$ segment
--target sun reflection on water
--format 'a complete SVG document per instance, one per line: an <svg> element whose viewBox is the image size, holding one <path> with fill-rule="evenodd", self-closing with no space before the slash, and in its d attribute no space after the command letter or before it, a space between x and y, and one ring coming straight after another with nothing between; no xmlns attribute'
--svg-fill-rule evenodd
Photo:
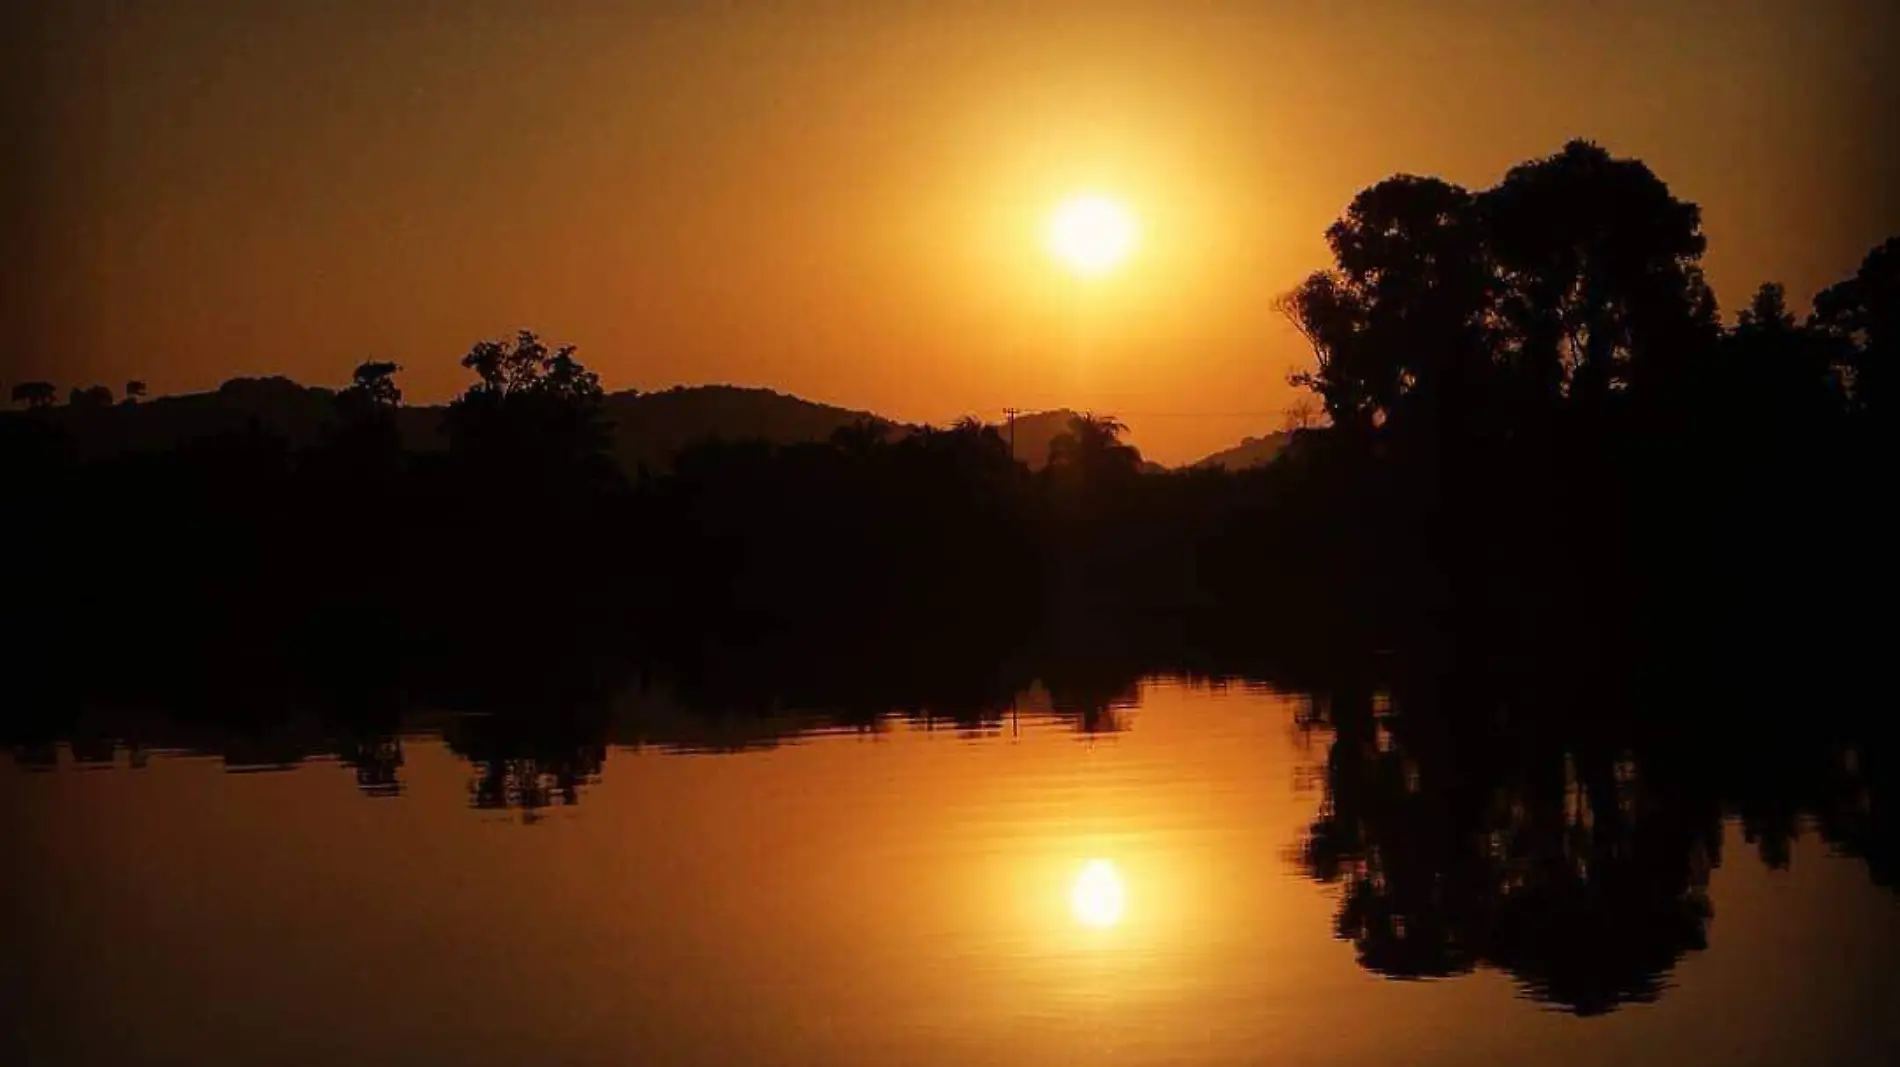
<svg viewBox="0 0 1900 1067"><path fill-rule="evenodd" d="M1083 925L1096 928L1113 927L1121 921L1125 904L1125 892L1121 874L1112 862L1104 859L1092 859L1086 863L1076 877L1071 892L1071 910L1076 920Z"/></svg>

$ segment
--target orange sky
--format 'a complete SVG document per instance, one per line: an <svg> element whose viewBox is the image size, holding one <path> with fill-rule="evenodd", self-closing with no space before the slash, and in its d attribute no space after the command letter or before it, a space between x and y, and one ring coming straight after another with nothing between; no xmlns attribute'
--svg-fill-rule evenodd
<svg viewBox="0 0 1900 1067"><path fill-rule="evenodd" d="M1357 189L1402 169L1485 186L1510 165L1584 135L1644 160L1705 211L1709 274L1730 311L1765 277L1785 280L1797 302L1846 272L1900 220L1875 198L1876 5L1858 2L1606 2L1561 15L1555 3L1180 3L1165 15L1133 4L697 3L163 0L134 4L79 0L8 18L15 169L5 223L10 245L5 380L150 381L156 393L202 389L243 373L336 384L365 355L398 359L412 401L445 400L465 381L456 360L472 341L527 325L580 348L610 388L735 381L920 421L1064 404L1123 413L1151 458L1178 463L1276 426L1300 343L1268 309L1272 296L1324 261L1323 230ZM1141 217L1142 248L1122 272L1083 288L1051 264L1041 244L1043 220L1061 195L1082 188L1118 194Z"/></svg>

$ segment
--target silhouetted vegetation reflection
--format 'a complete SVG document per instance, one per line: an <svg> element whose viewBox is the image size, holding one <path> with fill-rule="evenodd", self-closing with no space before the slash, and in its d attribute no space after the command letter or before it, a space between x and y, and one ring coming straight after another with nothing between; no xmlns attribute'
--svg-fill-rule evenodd
<svg viewBox="0 0 1900 1067"><path fill-rule="evenodd" d="M365 361L339 392L234 382L209 400L104 388L17 382L0 433L12 570L2 613L15 676L7 729L22 764L44 763L61 736L83 762L146 743L102 708L155 708L244 767L279 767L324 750L349 763L368 794L399 791L403 716L425 706L456 709L442 733L475 767L471 803L532 813L576 799L622 742L744 747L822 724L870 730L890 717L997 729L1033 680L1080 730L1111 730L1136 679L1154 673L1253 678L1312 696L1307 723L1330 734L1323 810L1297 862L1343 891L1337 929L1372 971L1411 978L1499 967L1535 996L1583 1013L1656 997L1674 963L1709 938L1707 880L1730 812L1771 865L1806 821L1893 886L1892 756L1868 721L1879 672L1872 618L1893 601L1892 378L1900 329L1900 237L1886 241L1799 318L1771 283L1727 326L1702 275L1700 213L1639 162L1578 141L1476 193L1437 179L1398 175L1359 193L1326 235L1335 260L1275 304L1312 344L1314 364L1296 377L1326 412L1259 469L1154 472L1110 415L1084 415L1030 456L994 425L900 426L873 418L680 430L683 395L608 395L574 351L531 334L477 344L460 360L475 380L447 409L404 407L395 362ZM665 691L696 729L644 735L611 709L628 692Z"/></svg>

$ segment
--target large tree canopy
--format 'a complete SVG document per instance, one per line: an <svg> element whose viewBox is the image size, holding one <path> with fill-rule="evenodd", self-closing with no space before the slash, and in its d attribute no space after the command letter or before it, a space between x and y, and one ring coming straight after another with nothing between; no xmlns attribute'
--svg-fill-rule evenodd
<svg viewBox="0 0 1900 1067"><path fill-rule="evenodd" d="M1719 399L1724 390L1708 383L1723 331L1699 262L1706 246L1697 205L1680 199L1642 161L1619 158L1589 141L1572 141L1558 153L1512 167L1494 187L1474 193L1435 178L1398 175L1360 192L1326 234L1335 265L1310 276L1279 302L1279 309L1311 343L1316 363L1292 378L1318 395L1334 425L1351 434L1428 432L1439 439L1513 433L1564 412L1588 425L1613 410L1648 411L1676 418ZM1891 341L1897 255L1876 250L1857 276L1817 300L1817 326L1852 344L1856 395L1864 404L1880 404L1882 360L1870 355ZM1828 373L1815 367L1814 347L1805 340L1768 346L1792 365L1774 370L1801 380L1810 400ZM1741 331L1796 330L1777 288L1744 314Z"/></svg>

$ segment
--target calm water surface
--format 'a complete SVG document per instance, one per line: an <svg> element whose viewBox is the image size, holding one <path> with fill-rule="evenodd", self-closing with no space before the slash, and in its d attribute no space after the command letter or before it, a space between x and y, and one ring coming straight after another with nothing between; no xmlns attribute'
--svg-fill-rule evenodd
<svg viewBox="0 0 1900 1067"><path fill-rule="evenodd" d="M1360 964L1360 946L1338 937L1343 888L1315 880L1300 857L1328 801L1329 732L1296 726L1299 700L1269 692L1152 682L1096 729L1041 713L1030 693L1020 721L974 729L903 719L873 730L796 733L784 723L710 723L693 742L636 716L596 750L471 759L480 746L424 727L346 762L323 757L265 773L233 773L245 763L286 760L272 749L208 756L149 750L87 765L68 746L0 761L9 887L4 949L5 1063L382 1064L935 1064L1900 1063L1900 991L1888 962L1900 957L1900 906L1857 859L1832 857L1812 832L1797 840L1785 870L1764 866L1733 822L1720 822L1707 876L1706 947L1666 953L1653 998L1584 1017L1483 961L1453 978L1396 982Z"/></svg>

